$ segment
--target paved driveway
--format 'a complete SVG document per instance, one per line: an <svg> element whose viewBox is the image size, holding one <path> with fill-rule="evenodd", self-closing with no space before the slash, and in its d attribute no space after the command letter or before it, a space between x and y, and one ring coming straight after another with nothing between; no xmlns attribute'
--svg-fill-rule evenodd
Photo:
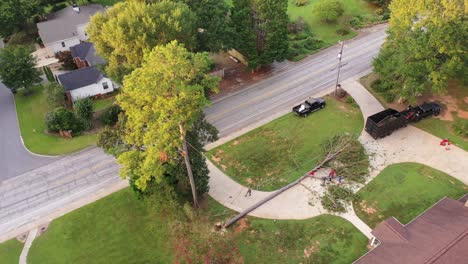
<svg viewBox="0 0 468 264"><path fill-rule="evenodd" d="M54 158L35 156L28 152L22 145L15 107L13 97L10 91L6 88L4 84L0 82L0 182L12 177L47 164L54 160Z"/></svg>

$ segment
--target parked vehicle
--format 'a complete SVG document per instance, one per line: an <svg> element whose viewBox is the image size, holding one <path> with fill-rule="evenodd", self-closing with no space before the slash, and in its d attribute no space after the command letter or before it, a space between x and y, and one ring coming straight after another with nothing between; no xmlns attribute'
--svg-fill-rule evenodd
<svg viewBox="0 0 468 264"><path fill-rule="evenodd" d="M313 98L311 97L308 99L303 103L294 107L293 108L292 110L298 115L302 117L304 117L312 113L325 107L326 105L326 101L322 98Z"/></svg>
<svg viewBox="0 0 468 264"><path fill-rule="evenodd" d="M423 119L432 116L436 116L440 114L441 107L436 103L432 102L430 103L425 103L418 106L409 106L406 110L399 112L391 108L387 109L368 117L366 122L365 129L374 139L382 138L388 136L394 131L402 127L408 126L406 124L418 122Z"/></svg>

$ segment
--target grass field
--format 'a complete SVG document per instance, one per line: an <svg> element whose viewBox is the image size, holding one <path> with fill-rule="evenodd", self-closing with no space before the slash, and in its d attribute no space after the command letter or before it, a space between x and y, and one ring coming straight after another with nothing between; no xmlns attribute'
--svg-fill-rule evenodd
<svg viewBox="0 0 468 264"><path fill-rule="evenodd" d="M413 125L419 128L440 138L449 138L452 143L457 146L467 151L468 151L468 138L465 138L455 133L452 128L453 121L441 120L437 118L427 118ZM464 87L457 83L450 81L447 89L447 93L457 100L457 104L459 108L465 111L468 111L468 103L462 100L468 97L468 89ZM383 106L388 107L390 106L384 99L382 95L372 89L371 85L378 77L376 74L372 73L368 75L361 78L360 81L367 90L372 93Z"/></svg>
<svg viewBox="0 0 468 264"><path fill-rule="evenodd" d="M173 263L174 259L167 224L160 215L146 207L144 202L135 198L131 190L128 188L123 190L53 221L46 232L35 240L28 256L28 263L36 264L73 263L78 264L83 263ZM341 218L329 215L324 215L307 220L289 221L278 221L249 218L244 230L236 226L227 232L236 232L237 245L245 263L297 263L311 261L315 263L350 263L366 252L367 238L358 231L352 224ZM215 221L224 220L234 213L208 197L204 212L210 219L206 224L212 226ZM311 254L307 259L305 256L305 250Z"/></svg>
<svg viewBox="0 0 468 264"><path fill-rule="evenodd" d="M351 263L362 255L367 251L366 247L368 239L362 234L349 222L339 217L330 215L322 215L306 220L289 220L277 221L258 219L250 220L250 225L239 234L238 245L241 253L247 263L291 263ZM258 254L263 251L266 254ZM312 254L307 257L307 254Z"/></svg>
<svg viewBox="0 0 468 264"><path fill-rule="evenodd" d="M411 163L401 163L388 166L374 179L371 182L358 192L360 199L354 203L354 209L359 217L372 228L382 221L392 216L398 219L403 224L407 223L445 196L457 199L468 192L468 187L456 179L442 172L421 164Z"/></svg>
<svg viewBox="0 0 468 264"><path fill-rule="evenodd" d="M82 208L72 212L52 222L47 232L35 240L28 255L28 264L50 264L73 263L77 264L100 263L172 263L172 257L168 241L167 225L163 219L145 207L145 203L136 199L131 189L127 188Z"/></svg>
<svg viewBox="0 0 468 264"><path fill-rule="evenodd" d="M315 166L319 159L320 145L324 140L337 133L346 132L358 135L363 127L363 121L359 109L349 104L337 101L327 97L327 106L322 110L316 112L305 118L298 117L290 113L219 147L208 152L211 160L231 177L243 185L252 185L254 189L272 191L296 179Z"/></svg>
<svg viewBox="0 0 468 264"><path fill-rule="evenodd" d="M0 263L3 264L18 264L20 255L23 248L23 244L19 242L19 241L15 239L12 239L5 242L1 243L0 244Z"/></svg>
<svg viewBox="0 0 468 264"><path fill-rule="evenodd" d="M97 99L93 101L94 107L94 111L100 111L105 109L111 106L112 106L115 101L115 97L114 96L103 99Z"/></svg>
<svg viewBox="0 0 468 264"><path fill-rule="evenodd" d="M96 134L79 136L69 139L61 138L46 134L46 126L44 120L47 113L49 111L45 96L42 86L37 86L32 89L32 94L25 96L19 93L15 95L16 108L22 137L27 148L34 153L48 155L58 155L71 153L92 145L96 142L97 136Z"/></svg>
<svg viewBox="0 0 468 264"><path fill-rule="evenodd" d="M314 4L319 0L309 0L307 6L298 7L294 4L294 0L289 0L288 7L288 13L292 21L294 21L301 17L307 22L315 36L324 41L329 45L334 45L340 40L348 39L355 36L357 33L351 30L349 35L341 36L335 32L342 26L338 23L332 24L323 23L313 16L312 11ZM365 0L342 0L345 12L344 11L343 17L351 17L359 15L369 15L374 14L374 11Z"/></svg>
<svg viewBox="0 0 468 264"><path fill-rule="evenodd" d="M297 263L351 263L367 251L366 247L368 239L349 222L339 217L330 215L321 215L305 220L271 220L248 217L246 221L242 220L243 224L238 224L233 227L234 231L238 233L237 240L239 250L246 263L257 263L261 264L280 263L290 264ZM213 221L224 221L233 214L229 214L231 211L209 197L208 202L209 214L222 217L214 218ZM307 258L306 254L311 254Z"/></svg>

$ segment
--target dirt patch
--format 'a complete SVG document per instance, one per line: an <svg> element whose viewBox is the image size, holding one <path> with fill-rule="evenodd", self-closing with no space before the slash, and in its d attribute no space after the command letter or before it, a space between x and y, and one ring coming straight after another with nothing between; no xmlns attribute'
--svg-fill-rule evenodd
<svg viewBox="0 0 468 264"><path fill-rule="evenodd" d="M377 212L378 211L374 208L369 206L368 207L366 202L364 199L360 204L361 210L367 213L368 214L373 214Z"/></svg>
<svg viewBox="0 0 468 264"><path fill-rule="evenodd" d="M304 250L304 257L309 258L315 253L319 251L319 246L317 246L321 243L318 241L316 241L316 243L310 247L305 249Z"/></svg>
<svg viewBox="0 0 468 264"><path fill-rule="evenodd" d="M223 164L220 164L221 168L225 171L227 170L227 166Z"/></svg>
<svg viewBox="0 0 468 264"><path fill-rule="evenodd" d="M214 155L211 157L214 162L219 163L221 161L221 157Z"/></svg>
<svg viewBox="0 0 468 264"><path fill-rule="evenodd" d="M246 179L246 182L250 185L254 184L254 180L253 179L249 177L249 178Z"/></svg>
<svg viewBox="0 0 468 264"><path fill-rule="evenodd" d="M234 146L238 145L240 142L239 140L235 140L232 144Z"/></svg>
<svg viewBox="0 0 468 264"><path fill-rule="evenodd" d="M247 218L242 218L242 219L238 221L238 223L234 229L234 233L238 233L242 232L242 231L250 226L250 224Z"/></svg>

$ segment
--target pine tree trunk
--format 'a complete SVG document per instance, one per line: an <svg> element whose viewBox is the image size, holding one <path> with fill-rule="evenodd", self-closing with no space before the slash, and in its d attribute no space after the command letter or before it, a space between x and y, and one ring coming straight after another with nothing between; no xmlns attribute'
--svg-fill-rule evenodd
<svg viewBox="0 0 468 264"><path fill-rule="evenodd" d="M185 127L184 126L183 122L180 122L179 125L180 132L183 143L182 148L183 146L182 153L186 166L188 175L190 182L192 193L194 205L195 209L199 207L197 196L195 183L191 166L188 154L186 139L185 135L186 135Z"/></svg>

